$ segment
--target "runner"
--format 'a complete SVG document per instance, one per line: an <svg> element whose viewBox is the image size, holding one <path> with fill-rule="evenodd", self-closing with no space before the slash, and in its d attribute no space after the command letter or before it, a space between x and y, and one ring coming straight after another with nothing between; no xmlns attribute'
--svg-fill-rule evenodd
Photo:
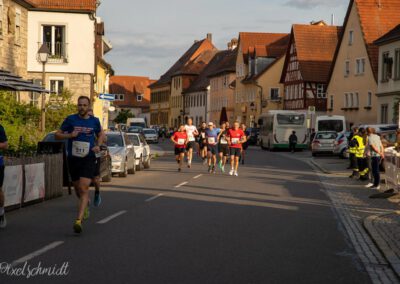
<svg viewBox="0 0 400 284"><path fill-rule="evenodd" d="M228 130L228 134L227 136L230 149L230 153L231 171L228 173L232 176L233 175L238 176L238 174L239 158L241 153L242 147L242 143L246 142L246 138L245 134L239 127L239 123L237 120L234 124L233 129Z"/></svg>
<svg viewBox="0 0 400 284"><path fill-rule="evenodd" d="M196 139L195 137L199 135L199 134L196 127L193 124L193 120L190 118L188 118L187 123L185 126L186 133L188 136L187 153L187 158L188 168L191 168L191 166L193 155L193 150L196 145Z"/></svg>
<svg viewBox="0 0 400 284"><path fill-rule="evenodd" d="M219 162L219 166L222 172L225 172L225 167L229 153L229 147L228 142L226 137L227 133L226 124L224 121L221 125L221 129L218 136L218 144Z"/></svg>
<svg viewBox="0 0 400 284"><path fill-rule="evenodd" d="M241 157L240 158L242 165L244 164L245 156L247 148L248 150L249 143L250 133L247 129L246 125L243 123L242 122L241 127L242 131L245 133L246 139L246 143L245 141L242 145Z"/></svg>
<svg viewBox="0 0 400 284"><path fill-rule="evenodd" d="M6 227L7 223L5 215L5 211L4 207L5 201L4 193L2 189L4 178L4 173L5 169L4 162L4 158L2 154L0 152L0 229L4 229ZM0 149L5 151L8 147L8 140L4 129L2 125L0 125Z"/></svg>
<svg viewBox="0 0 400 284"><path fill-rule="evenodd" d="M102 200L100 194L100 172L101 160L100 153L98 154L96 154L96 164L95 169L94 178L92 181L94 185L95 189L94 200L93 202L95 207L99 207L101 203ZM89 115L94 117L93 109L90 108L88 112ZM90 206L90 201L89 204Z"/></svg>
<svg viewBox="0 0 400 284"><path fill-rule="evenodd" d="M216 168L216 162L218 135L218 130L214 128L214 126L213 122L209 122L208 125L208 129L206 129L205 134L206 132L207 146L207 150L208 172L211 173L215 173L216 171L215 166Z"/></svg>
<svg viewBox="0 0 400 284"><path fill-rule="evenodd" d="M178 169L179 173L181 171L184 158L185 154L186 147L188 143L188 136L185 131L185 127L182 123L178 129L171 137L171 141L174 143L175 147L175 152L176 160L179 165Z"/></svg>
<svg viewBox="0 0 400 284"><path fill-rule="evenodd" d="M75 233L82 233L82 220L89 218L89 210L88 206L89 198L89 187L91 182L94 178L96 162L95 154L100 152L100 147L96 145L96 136L98 145L103 144L105 135L100 124L99 119L89 115L90 103L90 99L84 95L78 98L78 113L67 117L62 124L60 129L56 134L56 139L61 140L68 139L68 160L70 173L74 187L80 200L79 205L78 216L73 227Z"/></svg>
<svg viewBox="0 0 400 284"><path fill-rule="evenodd" d="M207 147L206 136L205 132L207 128L206 129L207 124L204 122L203 122L198 132L199 132L199 140L198 138L199 145L199 149L200 157L202 158L204 166L207 162L207 159L206 161L207 155Z"/></svg>

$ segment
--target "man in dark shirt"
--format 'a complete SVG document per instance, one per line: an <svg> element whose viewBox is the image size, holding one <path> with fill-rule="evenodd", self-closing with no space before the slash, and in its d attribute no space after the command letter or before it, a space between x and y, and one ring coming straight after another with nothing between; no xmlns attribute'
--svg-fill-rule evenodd
<svg viewBox="0 0 400 284"><path fill-rule="evenodd" d="M293 131L289 138L289 148L292 153L294 153L296 148L296 146L298 139L296 135L296 133L297 132Z"/></svg>
<svg viewBox="0 0 400 284"><path fill-rule="evenodd" d="M5 172L4 159L2 153L0 153L0 229L1 229L5 228L7 223L6 221L4 207L5 200L4 195L4 193L2 189L4 178L4 170ZM0 150L4 150L8 148L8 143L6 134L4 129L2 125L0 125Z"/></svg>

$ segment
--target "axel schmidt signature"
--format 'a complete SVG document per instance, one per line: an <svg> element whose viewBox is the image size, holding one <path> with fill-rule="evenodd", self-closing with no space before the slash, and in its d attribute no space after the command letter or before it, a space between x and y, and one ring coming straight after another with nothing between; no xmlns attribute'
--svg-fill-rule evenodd
<svg viewBox="0 0 400 284"><path fill-rule="evenodd" d="M28 279L32 277L41 276L46 276L51 277L58 276L56 277L67 276L69 273L69 263L65 262L60 266L56 264L52 266L44 267L40 261L37 265L31 265L26 262L17 267L16 267L9 263L3 262L0 265L0 276L1 274L13 277L24 277Z"/></svg>

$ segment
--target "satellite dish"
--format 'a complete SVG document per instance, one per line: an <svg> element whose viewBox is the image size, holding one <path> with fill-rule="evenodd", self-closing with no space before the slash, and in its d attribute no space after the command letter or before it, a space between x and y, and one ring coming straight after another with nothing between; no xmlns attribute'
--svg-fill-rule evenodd
<svg viewBox="0 0 400 284"><path fill-rule="evenodd" d="M114 112L115 111L115 107L114 106L110 106L109 109L110 112Z"/></svg>

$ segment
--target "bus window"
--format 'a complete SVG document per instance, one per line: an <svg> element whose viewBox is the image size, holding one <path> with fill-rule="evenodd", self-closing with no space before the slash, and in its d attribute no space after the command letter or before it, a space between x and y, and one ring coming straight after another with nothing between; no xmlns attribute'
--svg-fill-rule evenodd
<svg viewBox="0 0 400 284"><path fill-rule="evenodd" d="M277 120L279 125L303 125L305 120L305 116L301 114L300 115L290 114L277 114Z"/></svg>

